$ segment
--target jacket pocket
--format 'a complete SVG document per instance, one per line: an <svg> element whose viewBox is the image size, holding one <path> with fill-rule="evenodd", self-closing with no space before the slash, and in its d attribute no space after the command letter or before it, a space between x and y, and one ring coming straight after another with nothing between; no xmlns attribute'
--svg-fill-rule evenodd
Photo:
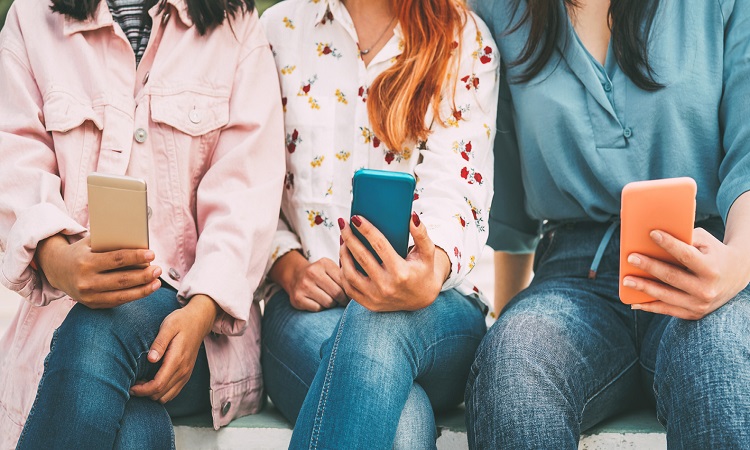
<svg viewBox="0 0 750 450"><path fill-rule="evenodd" d="M103 126L103 108L95 109L90 102L83 101L65 92L53 91L45 96L43 110L45 127L52 137L54 150L63 187L63 198L72 217L81 224L85 224L87 220L86 208L87 204L86 177L96 166L98 159L98 152Z"/></svg>
<svg viewBox="0 0 750 450"><path fill-rule="evenodd" d="M191 137L199 137L226 126L229 121L229 97L213 96L189 91L168 95L151 95L151 117L154 122L167 125Z"/></svg>

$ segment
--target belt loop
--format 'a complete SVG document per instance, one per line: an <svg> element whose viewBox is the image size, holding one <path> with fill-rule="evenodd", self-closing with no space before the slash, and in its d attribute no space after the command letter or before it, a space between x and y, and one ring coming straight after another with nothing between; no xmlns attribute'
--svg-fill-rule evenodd
<svg viewBox="0 0 750 450"><path fill-rule="evenodd" d="M593 260L589 271L588 278L593 280L596 279L598 269L605 251L614 233L619 227L620 223L619 219L615 219L610 225L606 231L598 247L597 251Z"/></svg>

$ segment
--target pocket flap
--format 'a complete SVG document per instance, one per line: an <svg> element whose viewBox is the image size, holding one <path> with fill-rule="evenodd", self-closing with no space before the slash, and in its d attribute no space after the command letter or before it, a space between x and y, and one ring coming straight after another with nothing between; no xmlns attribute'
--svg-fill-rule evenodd
<svg viewBox="0 0 750 450"><path fill-rule="evenodd" d="M50 132L60 132L65 133L80 126L86 121L90 121L95 125L97 129L102 130L103 126L103 120L100 114L95 111L91 105L82 103L70 95L62 92L53 92L46 96L43 107L43 111L46 130Z"/></svg>
<svg viewBox="0 0 750 450"><path fill-rule="evenodd" d="M225 97L220 97L192 92L182 92L177 94L165 95L151 95L151 115L154 122L168 125L188 135L195 137L203 135L209 132L226 126L229 120L229 99Z"/></svg>

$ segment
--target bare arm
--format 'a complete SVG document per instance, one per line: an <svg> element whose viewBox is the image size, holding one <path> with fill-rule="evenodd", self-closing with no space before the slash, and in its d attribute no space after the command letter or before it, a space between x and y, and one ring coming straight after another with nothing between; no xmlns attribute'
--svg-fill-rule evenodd
<svg viewBox="0 0 750 450"><path fill-rule="evenodd" d="M530 279L532 274L533 254L514 254L498 251L494 253L495 275L495 287L494 310L496 315L499 316L503 309L510 301L515 296L529 285Z"/></svg>

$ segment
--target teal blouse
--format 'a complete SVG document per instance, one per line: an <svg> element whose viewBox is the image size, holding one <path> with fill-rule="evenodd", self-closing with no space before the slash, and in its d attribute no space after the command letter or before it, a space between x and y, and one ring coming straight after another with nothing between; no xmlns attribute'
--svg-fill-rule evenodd
<svg viewBox="0 0 750 450"><path fill-rule="evenodd" d="M527 84L513 83L523 69L507 63L518 58L526 41L528 26L510 35L505 32L523 15L524 1L513 19L511 0L476 0L474 6L493 32L505 64L499 105L497 138L495 144L495 198L491 212L490 243L495 249L519 254L534 251L541 220L590 220L604 222L618 218L622 188L630 181L686 176L696 179L698 186L697 209L700 218L719 215L725 219L734 201L750 188L750 0L662 0L649 39L649 60L664 88L655 92L642 91L621 71L610 48L604 66L594 59L583 46L570 23L558 41L557 50L542 72Z"/></svg>

